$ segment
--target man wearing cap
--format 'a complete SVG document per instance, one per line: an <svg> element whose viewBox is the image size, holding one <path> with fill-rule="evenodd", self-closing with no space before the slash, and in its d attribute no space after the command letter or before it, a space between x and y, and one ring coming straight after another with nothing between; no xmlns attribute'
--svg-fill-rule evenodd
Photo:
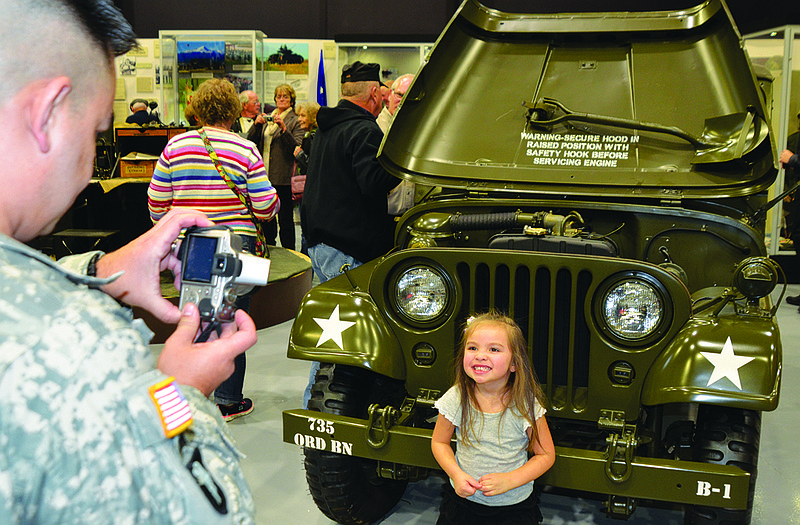
<svg viewBox="0 0 800 525"><path fill-rule="evenodd" d="M400 182L380 166L376 157L383 135L375 120L382 107L378 64L356 62L343 68L341 90L342 98L336 107L321 107L317 115L318 129L309 162L301 219L315 272L323 282L339 274L341 266L346 262L353 267L382 255L391 249L393 240L393 221L387 214L386 194Z"/></svg>
<svg viewBox="0 0 800 525"><path fill-rule="evenodd" d="M314 272L322 282L339 275L344 264L355 267L386 253L392 248L394 220L387 212L387 195L400 181L384 170L376 158L383 135L375 120L382 107L379 72L381 67L376 63L362 63L357 61L343 68L341 79L341 99L336 107L321 107L317 115L318 128L309 160L301 217L302 229L305 235ZM310 396L309 388L303 401L305 406ZM311 382L316 370L312 367Z"/></svg>

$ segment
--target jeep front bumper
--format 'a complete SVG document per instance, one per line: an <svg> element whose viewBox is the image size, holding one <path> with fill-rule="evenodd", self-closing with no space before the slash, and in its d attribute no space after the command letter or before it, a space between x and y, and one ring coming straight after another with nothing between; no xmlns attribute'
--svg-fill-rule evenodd
<svg viewBox="0 0 800 525"><path fill-rule="evenodd" d="M747 509L750 474L737 467L676 460L631 456L629 461L620 460L618 455L610 462L607 452L561 447L556 447L557 457L555 464L540 480L547 486L639 499L654 500L685 504L741 509ZM361 419L298 409L283 411L283 441L299 446L375 460L380 462L433 469L439 469L430 449L432 430L392 425L379 416L371 423ZM625 472L625 476L613 475L621 469Z"/></svg>

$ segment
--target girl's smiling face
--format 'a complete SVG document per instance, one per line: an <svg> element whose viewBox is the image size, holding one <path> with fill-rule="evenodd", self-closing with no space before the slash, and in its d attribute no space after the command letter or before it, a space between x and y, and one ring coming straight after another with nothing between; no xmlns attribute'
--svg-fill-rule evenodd
<svg viewBox="0 0 800 525"><path fill-rule="evenodd" d="M496 391L505 387L511 374L515 369L512 363L512 351L509 344L506 330L501 325L489 322L482 323L474 329L467 339L465 346L463 365L466 374L475 381L478 388L485 391Z"/></svg>

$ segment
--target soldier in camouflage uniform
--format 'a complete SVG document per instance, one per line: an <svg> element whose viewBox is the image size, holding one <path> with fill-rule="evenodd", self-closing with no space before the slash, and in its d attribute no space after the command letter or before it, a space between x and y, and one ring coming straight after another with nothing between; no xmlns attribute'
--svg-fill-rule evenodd
<svg viewBox="0 0 800 525"><path fill-rule="evenodd" d="M211 342L194 344L200 323L197 308L190 304L183 312L160 296L159 273L165 269L178 270L179 262L170 247L183 227L213 224L202 214L187 209L170 213L145 235L113 253L95 252L55 262L21 243L49 232L85 186L91 175L95 133L109 126L114 90L113 56L130 50L136 39L123 17L107 1L39 0L0 0L0 116L6 135L0 143L4 188L0 195L0 523L99 524L181 523L186 524L253 523L253 502L239 466L240 456L216 408L206 398L233 370L233 358L256 342L255 325L243 311ZM149 349L150 330L117 301L144 308L166 323L179 323L156 362Z"/></svg>

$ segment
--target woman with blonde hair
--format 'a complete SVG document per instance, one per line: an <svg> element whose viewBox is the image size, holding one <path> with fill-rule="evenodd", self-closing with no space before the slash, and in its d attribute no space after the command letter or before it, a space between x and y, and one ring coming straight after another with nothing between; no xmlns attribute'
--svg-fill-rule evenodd
<svg viewBox="0 0 800 525"><path fill-rule="evenodd" d="M248 134L248 140L255 142L262 154L269 179L276 190L281 204L277 224L273 220L265 226L265 234L268 244L275 244L279 227L281 246L288 249L295 249L294 221L292 200L291 181L295 161L294 154L295 147L301 145L304 133L294 109L296 102L295 90L289 84L282 84L275 87L274 98L276 108L268 115L263 113L257 117Z"/></svg>
<svg viewBox="0 0 800 525"><path fill-rule="evenodd" d="M297 174L305 176L313 139L317 129L316 115L321 105L314 102L306 102L298 105L296 112L302 128L305 132L301 144L295 148L294 153L297 163Z"/></svg>
<svg viewBox="0 0 800 525"><path fill-rule="evenodd" d="M321 106L315 102L306 102L298 105L297 110L298 118L305 133L302 141L302 145L295 148L294 154L296 161L296 171L292 178L292 186L293 200L298 203L298 207L302 206L302 199L308 166L308 160L311 153L311 148L317 129L316 115ZM307 255L308 253L304 235L301 230L301 253Z"/></svg>

